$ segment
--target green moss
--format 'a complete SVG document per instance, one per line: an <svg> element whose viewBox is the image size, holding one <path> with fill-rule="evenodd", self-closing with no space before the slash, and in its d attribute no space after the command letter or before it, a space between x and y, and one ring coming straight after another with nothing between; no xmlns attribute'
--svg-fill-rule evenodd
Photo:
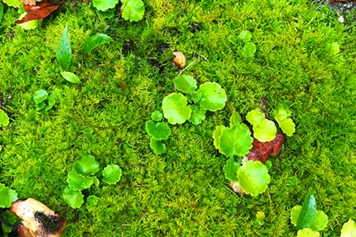
<svg viewBox="0 0 356 237"><path fill-rule="evenodd" d="M356 24L341 25L327 8L317 8L304 1L274 1L252 0L242 4L229 0L179 1L152 0L145 1L146 9L144 20L134 23L115 18L104 19L97 15L94 9L81 3L74 5L68 2L55 14L46 19L38 29L26 31L14 25L18 12L7 7L0 28L0 88L13 91L13 100L6 106L17 113L9 114L11 124L5 129L0 130L0 144L6 146L0 153L0 182L17 191L19 198L32 197L44 202L68 221L64 236L252 236L296 236L295 230L289 219L290 209L301 202L308 188L313 185L318 207L329 216L329 223L323 234L327 236L339 236L342 224L354 215L356 181L355 128L355 82ZM271 117L273 109L282 103L291 109L296 126L296 134L286 139L284 153L272 159L271 182L266 192L257 199L237 196L229 189L222 169L227 160L214 149L212 136L216 125L228 125L230 114L235 110L244 117L252 109L256 108L263 97L268 103L266 114ZM227 105L223 110L206 114L207 119L198 126L187 123L172 128L172 133L166 144L167 152L157 157L149 147L149 139L144 132L144 122L149 120L152 112L160 109L163 98L174 90L173 81L179 70L171 65L175 48L184 53L190 62L202 55L186 72L195 77L199 84L210 81L219 83L225 90L228 98ZM88 195L95 195L100 199L96 206L73 209L65 205L62 194L67 185L65 180L75 161L88 154L94 155L101 167L111 164L119 164L123 173L121 179L116 185L101 185L89 189ZM61 78L61 69L55 58L55 48L65 25L68 25L73 57L69 71L74 72L83 82L75 86ZM60 90L63 96L50 111L37 111L31 96L39 89ZM95 33L105 33L116 41L101 46L88 55L81 55L81 48L87 38ZM244 45L243 41L230 42L243 30L249 30L253 35L251 40L256 46L255 56L248 60L242 59L241 52ZM254 225L256 211L262 211L266 214L264 226L258 227ZM329 46L336 41L340 46L340 53L333 56ZM297 185L285 185L293 175L300 181ZM169 44L170 48L163 50L163 44Z"/></svg>

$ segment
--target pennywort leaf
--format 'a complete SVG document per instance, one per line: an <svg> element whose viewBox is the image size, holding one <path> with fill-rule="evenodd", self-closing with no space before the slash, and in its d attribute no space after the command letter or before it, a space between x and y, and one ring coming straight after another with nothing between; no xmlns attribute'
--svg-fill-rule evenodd
<svg viewBox="0 0 356 237"><path fill-rule="evenodd" d="M306 228L299 230L297 233L297 237L319 237L320 235L321 234L317 231L314 231L308 228Z"/></svg>
<svg viewBox="0 0 356 237"><path fill-rule="evenodd" d="M201 122L205 120L206 116L205 117L206 110L205 110L199 106L195 105L190 106L191 110L192 108L192 113L190 118L189 119L190 122L195 125L199 125Z"/></svg>
<svg viewBox="0 0 356 237"><path fill-rule="evenodd" d="M15 7L17 8L21 6L19 5L23 4L18 0L3 0L3 2L7 4L9 6Z"/></svg>
<svg viewBox="0 0 356 237"><path fill-rule="evenodd" d="M348 222L344 223L341 231L341 236L339 237L356 237L356 225L355 221L354 221L351 219L349 219Z"/></svg>
<svg viewBox="0 0 356 237"><path fill-rule="evenodd" d="M9 125L9 119L8 115L4 111L0 109L0 127L5 127Z"/></svg>
<svg viewBox="0 0 356 237"><path fill-rule="evenodd" d="M251 32L247 30L242 30L244 31L241 31L238 37L240 39L244 41L245 42L250 42L252 37L252 36Z"/></svg>
<svg viewBox="0 0 356 237"><path fill-rule="evenodd" d="M243 48L241 53L243 57L247 59L249 58L253 58L256 51L256 45L254 43L250 42L248 42L248 44L247 42Z"/></svg>
<svg viewBox="0 0 356 237"><path fill-rule="evenodd" d="M264 113L263 113L257 109L256 109L249 112L248 113L246 117L247 121L253 125L254 137L261 142L267 142L271 141L275 138L277 133L277 129L273 121L266 119Z"/></svg>
<svg viewBox="0 0 356 237"><path fill-rule="evenodd" d="M155 111L151 114L151 118L153 121L157 121L158 122L162 120L163 118L163 114L159 111Z"/></svg>
<svg viewBox="0 0 356 237"><path fill-rule="evenodd" d="M301 229L306 227L310 225L314 219L316 214L316 201L313 192L314 191L310 188L307 195L306 196L304 201L297 221L297 226L296 224L297 229Z"/></svg>
<svg viewBox="0 0 356 237"><path fill-rule="evenodd" d="M119 0L93 0L93 5L97 10L101 11L105 11L109 9L113 8L118 4Z"/></svg>
<svg viewBox="0 0 356 237"><path fill-rule="evenodd" d="M152 150L153 150L155 154L159 155L165 153L166 151L166 145L160 141L156 140L152 138L150 140L150 146Z"/></svg>
<svg viewBox="0 0 356 237"><path fill-rule="evenodd" d="M48 92L45 90L42 89L38 90L34 93L33 98L33 99L36 104L37 105L43 102L47 99L48 95Z"/></svg>
<svg viewBox="0 0 356 237"><path fill-rule="evenodd" d="M314 218L310 225L307 227L315 231L320 231L326 228L326 227L328 223L328 217L323 211L317 210Z"/></svg>
<svg viewBox="0 0 356 237"><path fill-rule="evenodd" d="M79 80L78 76L71 72L69 72L63 71L65 72L61 72L62 77L68 81L74 83L81 83L80 78Z"/></svg>
<svg viewBox="0 0 356 237"><path fill-rule="evenodd" d="M91 51L97 47L107 43L110 42L114 41L111 37L105 34L97 34L88 38L85 42L82 48L82 53L85 54L89 53Z"/></svg>
<svg viewBox="0 0 356 237"><path fill-rule="evenodd" d="M291 112L287 109L281 106L276 110L274 112L274 117L282 130L287 136L292 136L292 135L295 131L295 125L293 121L289 116L291 116Z"/></svg>
<svg viewBox="0 0 356 237"><path fill-rule="evenodd" d="M72 190L77 191L83 190L89 188L94 182L94 178L92 177L87 177L77 173L75 170L73 170L68 173L67 180L66 180Z"/></svg>
<svg viewBox="0 0 356 237"><path fill-rule="evenodd" d="M237 178L239 181L239 183L244 192L253 196L256 196L262 193L267 189L268 185L270 182L270 175L268 174L268 170L266 166L264 165L259 161L252 161L250 160L246 162L238 169L237 174Z"/></svg>
<svg viewBox="0 0 356 237"><path fill-rule="evenodd" d="M187 105L187 99L183 94L179 93L171 93L171 94L167 96L163 99L162 106L163 114L170 124L174 125L177 124L182 124L187 120L190 118L192 112L191 108Z"/></svg>
<svg viewBox="0 0 356 237"><path fill-rule="evenodd" d="M17 200L18 198L16 191L13 190L5 186L4 184L0 183L0 208L9 208L13 202Z"/></svg>
<svg viewBox="0 0 356 237"><path fill-rule="evenodd" d="M99 200L99 199L98 197L94 195L91 195L87 197L86 204L87 207L92 207L96 205Z"/></svg>
<svg viewBox="0 0 356 237"><path fill-rule="evenodd" d="M59 63L63 70L67 70L69 67L72 57L72 53L71 46L68 35L68 26L66 26L63 31L62 36L60 40L57 45L56 52L56 57Z"/></svg>
<svg viewBox="0 0 356 237"><path fill-rule="evenodd" d="M167 140L171 132L171 130L168 125L167 123L163 122L154 123L152 120L150 120L145 123L145 128L148 134L154 138L156 140Z"/></svg>
<svg viewBox="0 0 356 237"><path fill-rule="evenodd" d="M99 171L99 164L96 160L95 162L95 157L90 155L85 155L80 159L75 162L73 166L75 171L79 174L84 175L93 175L97 172Z"/></svg>
<svg viewBox="0 0 356 237"><path fill-rule="evenodd" d="M237 172L241 164L237 162L235 162L234 158L231 156L224 167L223 168L225 174L225 178L231 181L238 181L237 176Z"/></svg>
<svg viewBox="0 0 356 237"><path fill-rule="evenodd" d="M192 76L182 75L174 79L174 83L177 89L178 90L185 93L189 93L195 91L197 88L197 82Z"/></svg>
<svg viewBox="0 0 356 237"><path fill-rule="evenodd" d="M84 202L84 196L80 191L76 191L70 188L66 188L63 193L63 198L66 203L71 207L75 209L76 208L80 208L81 206Z"/></svg>
<svg viewBox="0 0 356 237"><path fill-rule="evenodd" d="M134 21L138 21L142 19L145 12L145 8L144 4L142 0L121 0L122 4L121 11L122 9L122 16L125 20Z"/></svg>
<svg viewBox="0 0 356 237"><path fill-rule="evenodd" d="M242 119L240 115L240 114L235 111L234 111L231 116L230 119L230 127L231 127L238 124L242 123Z"/></svg>
<svg viewBox="0 0 356 237"><path fill-rule="evenodd" d="M199 100L200 105L204 110L215 111L223 109L227 100L227 96L225 90L217 83L208 82L203 84L199 86L198 94L200 94L200 102Z"/></svg>
<svg viewBox="0 0 356 237"><path fill-rule="evenodd" d="M121 178L122 172L121 168L117 165L107 165L102 172L103 180L105 183L112 184L116 184Z"/></svg>

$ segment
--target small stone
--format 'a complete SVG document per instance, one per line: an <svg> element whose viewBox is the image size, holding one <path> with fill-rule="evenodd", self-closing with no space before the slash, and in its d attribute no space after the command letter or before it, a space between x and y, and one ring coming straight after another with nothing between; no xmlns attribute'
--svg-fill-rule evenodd
<svg viewBox="0 0 356 237"><path fill-rule="evenodd" d="M345 21L344 17L341 15L338 19L340 23L344 23Z"/></svg>

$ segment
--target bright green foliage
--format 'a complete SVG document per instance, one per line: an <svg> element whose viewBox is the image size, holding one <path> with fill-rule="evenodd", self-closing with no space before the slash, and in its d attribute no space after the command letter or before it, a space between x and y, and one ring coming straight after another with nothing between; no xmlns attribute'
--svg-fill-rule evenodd
<svg viewBox="0 0 356 237"><path fill-rule="evenodd" d="M39 26L42 20L33 20L25 22L17 25L21 26L20 27L26 30L30 30L35 29ZM18 19L20 20L24 18L27 14L27 12L23 13Z"/></svg>
<svg viewBox="0 0 356 237"><path fill-rule="evenodd" d="M309 228L315 231L320 231L326 228L326 227L328 223L328 217L323 211L317 210L314 218L312 222L308 227Z"/></svg>
<svg viewBox="0 0 356 237"><path fill-rule="evenodd" d="M270 175L268 174L268 170L266 166L264 165L259 161L253 161L249 160L242 165L237 172L237 178L241 187L245 193L249 194L253 196L256 196L266 191L267 187L270 182Z"/></svg>
<svg viewBox="0 0 356 237"><path fill-rule="evenodd" d="M299 230L297 233L297 237L318 237L320 236L319 232L315 231L312 230L308 228L306 228Z"/></svg>
<svg viewBox="0 0 356 237"><path fill-rule="evenodd" d="M89 53L91 51L97 47L98 47L109 42L113 42L114 40L109 36L105 34L97 34L88 38L85 42L82 48L82 53L85 54Z"/></svg>
<svg viewBox="0 0 356 237"><path fill-rule="evenodd" d="M63 31L62 36L60 40L57 45L56 52L56 57L59 63L63 70L67 70L68 69L71 62L72 57L72 53L71 46L68 35L68 26L65 26L64 30Z"/></svg>
<svg viewBox="0 0 356 237"><path fill-rule="evenodd" d="M298 205L294 206L291 210L291 221L294 226L296 226L298 221L299 216L302 209L302 206L301 205Z"/></svg>
<svg viewBox="0 0 356 237"><path fill-rule="evenodd" d="M256 45L254 43L250 42L249 42L245 44L243 48L241 53L243 57L247 59L249 58L253 58L256 51Z"/></svg>
<svg viewBox="0 0 356 237"><path fill-rule="evenodd" d="M125 20L134 21L138 21L142 19L145 12L145 8L144 4L142 0L121 0L122 4L121 11L122 9L122 16Z"/></svg>
<svg viewBox="0 0 356 237"><path fill-rule="evenodd" d="M341 231L341 236L339 237L356 237L356 223L351 219L349 219L348 222L344 223Z"/></svg>
<svg viewBox="0 0 356 237"><path fill-rule="evenodd" d="M53 108L53 107L56 103L58 100L58 98L55 91L52 91L48 97L47 100L47 105L45 109L47 111Z"/></svg>
<svg viewBox="0 0 356 237"><path fill-rule="evenodd" d="M282 130L287 136L292 136L292 135L295 131L295 125L292 119L288 117L292 116L291 115L291 111L281 106L276 110L274 112L274 117Z"/></svg>
<svg viewBox="0 0 356 237"><path fill-rule="evenodd" d="M177 89L178 90L185 93L190 93L196 90L197 88L197 82L192 76L186 75L182 75L174 79L174 83Z"/></svg>
<svg viewBox="0 0 356 237"><path fill-rule="evenodd" d="M3 2L7 4L9 6L16 7L16 8L20 7L22 3L18 0L3 0Z"/></svg>
<svg viewBox="0 0 356 237"><path fill-rule="evenodd" d="M258 211L256 215L256 220L259 225L261 226L265 223L264 219L265 221L265 213L262 211Z"/></svg>
<svg viewBox="0 0 356 237"><path fill-rule="evenodd" d="M340 47L338 43L337 42L333 42L330 47L330 54L334 56L335 55L337 55L340 51Z"/></svg>
<svg viewBox="0 0 356 237"><path fill-rule="evenodd" d="M218 140L219 148L218 148L221 153L227 156L231 156L235 155L240 156L245 156L249 151L252 147L252 144L253 140L251 136L249 128L244 124L239 124L229 128L224 128L220 136L216 138L215 137L213 138Z"/></svg>
<svg viewBox="0 0 356 237"><path fill-rule="evenodd" d="M246 43L251 41L252 36L251 32L247 30L242 30L244 31L241 31L238 37L245 42L246 42Z"/></svg>
<svg viewBox="0 0 356 237"><path fill-rule="evenodd" d="M169 123L174 125L177 124L182 124L187 120L190 118L192 112L191 108L187 105L187 99L183 94L179 93L171 93L170 95L166 96L163 100L162 104L162 108L164 116L168 121Z"/></svg>
<svg viewBox="0 0 356 237"><path fill-rule="evenodd" d="M230 127L231 127L238 124L242 123L242 119L240 115L240 114L235 111L234 111L231 116L230 119Z"/></svg>
<svg viewBox="0 0 356 237"><path fill-rule="evenodd" d="M225 178L232 181L238 181L237 176L237 172L241 164L237 162L235 162L234 158L231 156L223 168L223 169L225 173Z"/></svg>
<svg viewBox="0 0 356 237"><path fill-rule="evenodd" d="M73 166L75 171L79 174L84 175L93 175L97 172L99 171L99 163L96 161L94 156L89 155L85 155L80 159L75 162Z"/></svg>
<svg viewBox="0 0 356 237"><path fill-rule="evenodd" d="M61 92L59 90L55 90L51 92L49 96L48 97L48 93L46 90L40 89L35 92L33 96L33 100L35 101L37 110L41 110L44 109L47 111L53 108L53 107L59 99L58 97L59 97Z"/></svg>
<svg viewBox="0 0 356 237"><path fill-rule="evenodd" d="M12 202L16 201L18 199L16 191L13 190L5 186L4 184L0 183L0 208L8 208L11 206Z"/></svg>
<svg viewBox="0 0 356 237"><path fill-rule="evenodd" d="M306 227L310 225L315 217L316 213L316 201L313 192L312 188L310 188L307 195L306 196L302 206L302 208L298 217L297 224L296 226L298 230Z"/></svg>
<svg viewBox="0 0 356 237"><path fill-rule="evenodd" d="M99 199L98 197L94 195L91 195L87 197L86 204L87 207L92 207L96 205L97 205L97 204L99 200Z"/></svg>
<svg viewBox="0 0 356 237"><path fill-rule="evenodd" d="M151 115L151 119L154 121L158 122L162 120L163 118L163 114L159 111L154 111Z"/></svg>
<svg viewBox="0 0 356 237"><path fill-rule="evenodd" d="M65 72L61 72L62 77L68 81L74 83L81 83L80 78L79 80L78 76L71 72L69 72L63 71Z"/></svg>
<svg viewBox="0 0 356 237"><path fill-rule="evenodd" d="M109 9L113 8L118 4L119 0L93 0L93 6L98 9L97 10L101 11L105 11Z"/></svg>
<svg viewBox="0 0 356 237"><path fill-rule="evenodd" d="M109 165L105 167L102 172L103 180L105 183L110 184L116 184L121 178L122 172L121 168L117 165Z"/></svg>
<svg viewBox="0 0 356 237"><path fill-rule="evenodd" d="M33 98L34 102L35 100L36 105L40 104L46 100L48 96L48 92L45 90L42 89L38 90L34 93Z"/></svg>
<svg viewBox="0 0 356 237"><path fill-rule="evenodd" d="M4 6L0 1L0 23L1 23L4 11Z"/></svg>
<svg viewBox="0 0 356 237"><path fill-rule="evenodd" d="M0 108L0 127L5 127L9 125L9 118L7 114L2 110Z"/></svg>
<svg viewBox="0 0 356 237"><path fill-rule="evenodd" d="M167 123L163 122L154 123L152 120L150 120L145 123L145 128L148 134L154 138L156 140L167 140L171 132L171 130L168 125Z"/></svg>
<svg viewBox="0 0 356 237"><path fill-rule="evenodd" d="M166 152L166 145L160 141L156 140L152 138L150 140L150 146L153 151L158 155L160 155Z"/></svg>
<svg viewBox="0 0 356 237"><path fill-rule="evenodd" d="M66 180L72 190L77 191L83 190L89 188L94 182L94 178L92 177L87 177L77 173L75 170L73 170L68 173L67 180Z"/></svg>
<svg viewBox="0 0 356 237"><path fill-rule="evenodd" d="M81 192L73 190L74 189L66 188L63 193L62 195L65 202L71 207L75 209L76 208L80 208L81 206L84 202L84 196Z"/></svg>
<svg viewBox="0 0 356 237"><path fill-rule="evenodd" d="M225 104L227 100L227 96L225 90L217 83L208 82L203 84L199 86L198 94L200 94L200 105L203 109L211 111L215 111L220 110L225 107Z"/></svg>
<svg viewBox="0 0 356 237"><path fill-rule="evenodd" d="M192 124L197 125L201 124L205 119L206 117L206 110L197 105L193 105L189 107L192 109L192 113L190 118L189 120Z"/></svg>
<svg viewBox="0 0 356 237"><path fill-rule="evenodd" d="M253 125L254 137L258 140L262 142L266 142L271 141L276 137L277 129L273 121L266 119L264 114L257 109L256 109L249 112L246 117L247 121L248 121Z"/></svg>

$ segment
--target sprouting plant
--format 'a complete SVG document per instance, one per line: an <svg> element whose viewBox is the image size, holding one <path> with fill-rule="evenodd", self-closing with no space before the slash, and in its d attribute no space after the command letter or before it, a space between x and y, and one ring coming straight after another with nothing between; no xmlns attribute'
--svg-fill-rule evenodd
<svg viewBox="0 0 356 237"><path fill-rule="evenodd" d="M259 109L255 109L247 113L246 120L253 126L254 136L256 139L262 142L266 142L271 141L275 138L277 133L277 129L273 121L269 120L265 118L265 114L258 110Z"/></svg>
<svg viewBox="0 0 356 237"><path fill-rule="evenodd" d="M191 109L187 104L187 99L183 94L179 93L171 93L171 94L167 96L163 99L162 106L163 113L164 117L168 120L169 123L174 125L177 124L182 124L190 118L192 110Z"/></svg>
<svg viewBox="0 0 356 237"><path fill-rule="evenodd" d="M348 222L344 223L341 231L341 236L339 237L356 237L356 225L355 221L354 221L351 219L349 219Z"/></svg>
<svg viewBox="0 0 356 237"><path fill-rule="evenodd" d="M147 133L151 136L150 142L150 146L153 151L157 154L163 154L166 150L166 146L161 142L164 140L168 139L169 136L171 132L171 130L166 122L159 122L155 123L154 121L161 121L163 117L162 113L158 111L154 111L151 116L152 120L147 121L145 124L145 129Z"/></svg>
<svg viewBox="0 0 356 237"><path fill-rule="evenodd" d="M322 211L316 209L316 202L312 188L310 188L305 198L302 206L298 205L293 207L291 211L291 221L294 226L299 230L297 236L319 236L319 232L317 232L326 228L328 222L328 218L326 214Z"/></svg>
<svg viewBox="0 0 356 237"><path fill-rule="evenodd" d="M47 111L51 109L56 103L59 99L61 93L59 90L55 90L53 91L49 94L46 90L40 89L41 90L37 90L34 94L33 99L36 105L37 110L41 110L45 109Z"/></svg>
<svg viewBox="0 0 356 237"><path fill-rule="evenodd" d="M287 136L292 136L295 131L295 125L292 119L288 117L292 116L291 115L291 111L288 109L282 106L279 107L279 108L274 111L274 117L282 130Z"/></svg>
<svg viewBox="0 0 356 237"><path fill-rule="evenodd" d="M116 184L121 178L122 172L121 168L117 165L109 165L105 167L102 172L103 180L105 183L110 184Z"/></svg>
<svg viewBox="0 0 356 237"><path fill-rule="evenodd" d="M5 113L6 112L0 109L0 127L5 127L9 125L9 118L7 114Z"/></svg>
<svg viewBox="0 0 356 237"><path fill-rule="evenodd" d="M122 16L125 20L134 21L138 21L142 19L145 11L145 7L143 1L141 0L121 0L122 5L121 8L121 12ZM110 11L112 9L118 4L119 0L93 0L93 5L97 10L101 11L100 15L108 16L106 15L111 16Z"/></svg>
<svg viewBox="0 0 356 237"><path fill-rule="evenodd" d="M13 190L5 186L4 184L0 183L0 208L9 208L13 202L17 200L18 198L16 191Z"/></svg>
<svg viewBox="0 0 356 237"><path fill-rule="evenodd" d="M72 53L71 46L68 34L68 26L65 26L64 30L63 31L62 36L60 40L57 45L56 52L56 57L59 63L63 70L68 70L69 67L71 62L72 57Z"/></svg>
<svg viewBox="0 0 356 237"><path fill-rule="evenodd" d="M97 47L107 43L110 42L114 41L111 37L105 34L97 34L88 38L85 42L82 48L82 53L85 54L89 53L91 51Z"/></svg>

